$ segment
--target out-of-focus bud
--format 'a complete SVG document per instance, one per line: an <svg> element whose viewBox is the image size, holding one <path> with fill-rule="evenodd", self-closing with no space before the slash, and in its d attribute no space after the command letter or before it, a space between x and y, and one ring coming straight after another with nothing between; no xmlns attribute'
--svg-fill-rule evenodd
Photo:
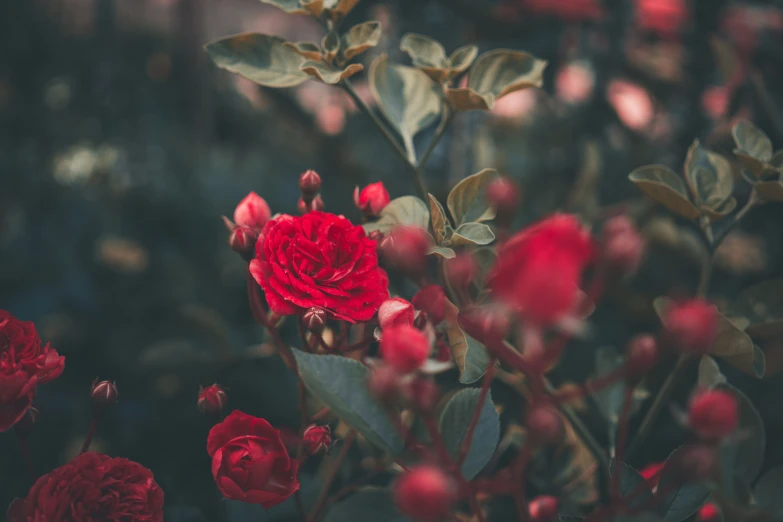
<svg viewBox="0 0 783 522"><path fill-rule="evenodd" d="M118 391L115 383L108 381L102 381L98 382L97 379L93 383L91 389L91 396L94 406L100 411L104 410L113 405L117 402L118 395Z"/></svg>
<svg viewBox="0 0 783 522"><path fill-rule="evenodd" d="M698 522L721 522L723 519L721 512L717 505L713 503L705 503L699 510L696 517Z"/></svg>
<svg viewBox="0 0 783 522"><path fill-rule="evenodd" d="M732 393L721 390L709 390L697 394L692 399L689 406L688 423L691 429L703 439L710 441L718 441L728 436L736 430L739 420L739 411L736 398Z"/></svg>
<svg viewBox="0 0 783 522"><path fill-rule="evenodd" d="M410 373L420 368L428 359L430 351L430 343L426 335L411 325L402 324L387 328L383 333L380 344L380 353L385 363L401 373Z"/></svg>
<svg viewBox="0 0 783 522"><path fill-rule="evenodd" d="M411 469L402 474L394 485L394 500L400 512L418 522L437 522L448 517L457 498L457 490L451 478L439 468L429 465L423 465Z"/></svg>
<svg viewBox="0 0 783 522"><path fill-rule="evenodd" d="M234 213L234 221L236 225L250 228L258 231L262 229L266 223L271 217L271 211L269 206L264 199L254 192L250 192L236 207Z"/></svg>
<svg viewBox="0 0 783 522"><path fill-rule="evenodd" d="M324 203L319 193L313 199L308 202L302 197L298 200L297 209L300 214L304 214L308 213L312 211L323 211L324 207Z"/></svg>
<svg viewBox="0 0 783 522"><path fill-rule="evenodd" d="M429 320L435 325L441 324L445 317L445 308L446 296L442 287L435 284L430 284L419 290L414 296L412 300L412 304L415 309L425 312Z"/></svg>
<svg viewBox="0 0 783 522"><path fill-rule="evenodd" d="M307 170L300 175L299 182L299 187L303 195L308 196L304 199L310 200L320 190L322 183L321 178L318 173L313 170Z"/></svg>
<svg viewBox="0 0 783 522"><path fill-rule="evenodd" d="M507 177L499 177L490 183L487 188L487 198L491 205L496 209L499 220L507 223L513 216L517 210L521 199L521 195L519 189L515 183Z"/></svg>
<svg viewBox="0 0 783 522"><path fill-rule="evenodd" d="M30 407L21 418L14 426L15 430L19 437L26 438L30 434L37 423L40 416L39 410L34 407Z"/></svg>
<svg viewBox="0 0 783 522"><path fill-rule="evenodd" d="M603 237L604 257L609 266L626 274L635 272L642 260L646 247L644 238L627 216L619 215L608 220L603 226Z"/></svg>
<svg viewBox="0 0 783 522"><path fill-rule="evenodd" d="M414 306L407 300L397 297L393 297L383 302L380 306L377 314L378 318L378 322L382 330L399 325L412 325L414 321Z"/></svg>
<svg viewBox="0 0 783 522"><path fill-rule="evenodd" d="M628 373L628 377L635 378L640 377L651 369L658 361L659 352L656 340L652 335L646 334L635 336L628 344L626 359L626 368Z"/></svg>
<svg viewBox="0 0 783 522"><path fill-rule="evenodd" d="M493 307L471 307L459 312L458 320L459 324L467 334L487 345L488 349L492 350L494 345L503 341L508 333L510 326L508 314L501 309Z"/></svg>
<svg viewBox="0 0 783 522"><path fill-rule="evenodd" d="M384 258L394 267L410 276L416 276L424 270L426 262L426 256L430 246L430 235L423 229L418 227L402 226L396 226L381 242L379 247Z"/></svg>
<svg viewBox="0 0 783 522"><path fill-rule="evenodd" d="M384 239L384 234L379 230L374 230L370 232L369 232L367 236L370 239L374 241L379 242Z"/></svg>
<svg viewBox="0 0 783 522"><path fill-rule="evenodd" d="M316 307L312 307L305 311L302 317L305 328L312 333L316 334L320 334L323 330L326 324L326 313L322 308Z"/></svg>
<svg viewBox="0 0 783 522"><path fill-rule="evenodd" d="M368 388L371 394L384 404L390 404L396 401L401 391L401 382L399 372L388 366L377 366L372 371L367 382Z"/></svg>
<svg viewBox="0 0 783 522"><path fill-rule="evenodd" d="M465 288L476 278L479 268L477 263L473 256L469 253L463 252L451 259L445 260L445 275L448 279L450 284L456 288Z"/></svg>
<svg viewBox="0 0 783 522"><path fill-rule="evenodd" d="M674 304L665 311L663 322L667 334L677 347L683 351L702 353L707 352L715 339L718 329L718 312L716 306L703 299L697 298L682 303Z"/></svg>
<svg viewBox="0 0 783 522"><path fill-rule="evenodd" d="M230 232L229 239L229 244L232 249L246 259L251 259L254 255L256 241L258 237L258 233L250 228L243 226L237 226Z"/></svg>
<svg viewBox="0 0 783 522"><path fill-rule="evenodd" d="M303 441L306 451L311 455L315 455L319 453L328 451L332 443L331 428L327 425L318 425L314 424L307 427L303 433Z"/></svg>
<svg viewBox="0 0 783 522"><path fill-rule="evenodd" d="M428 414L433 412L437 406L440 398L440 392L436 383L430 378L423 378L419 377L410 382L407 391L410 403L415 410L423 414Z"/></svg>
<svg viewBox="0 0 783 522"><path fill-rule="evenodd" d="M550 404L538 404L531 407L527 414L525 424L527 428L531 443L543 446L558 444L562 440L564 433L564 428L562 419L555 409Z"/></svg>
<svg viewBox="0 0 783 522"><path fill-rule="evenodd" d="M209 386L200 388L198 400L198 408L204 413L211 415L218 415L226 405L228 399L225 390L220 386L216 384Z"/></svg>
<svg viewBox="0 0 783 522"><path fill-rule="evenodd" d="M543 495L535 498L528 504L529 511L532 522L554 522L558 520L558 502L556 498L552 496Z"/></svg>
<svg viewBox="0 0 783 522"><path fill-rule="evenodd" d="M360 190L358 186L355 189L353 197L356 206L365 216L370 217L378 216L383 209L389 204L390 200L389 194L382 182L377 182L368 185Z"/></svg>
<svg viewBox="0 0 783 522"><path fill-rule="evenodd" d="M705 445L698 444L682 447L676 456L676 460L672 463L675 467L675 474L672 478L680 484L704 480L710 477L715 470L716 459L715 448ZM663 481L659 482L659 488L664 488ZM673 485L667 483L665 487L670 487Z"/></svg>

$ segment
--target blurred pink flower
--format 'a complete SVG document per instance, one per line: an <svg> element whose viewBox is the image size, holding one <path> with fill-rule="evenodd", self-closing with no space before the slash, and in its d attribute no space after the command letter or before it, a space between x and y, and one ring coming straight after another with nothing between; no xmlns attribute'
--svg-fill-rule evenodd
<svg viewBox="0 0 783 522"><path fill-rule="evenodd" d="M531 11L541 14L547 14L556 16L565 20L573 21L586 20L593 20L601 18L604 13L601 3L597 0L520 0L524 7Z"/></svg>
<svg viewBox="0 0 783 522"><path fill-rule="evenodd" d="M645 89L638 85L624 80L612 80L609 84L607 91L607 96L609 103L613 106L620 120L628 127L635 130L641 130L648 126L652 119L654 114L653 102L650 95Z"/></svg>
<svg viewBox="0 0 783 522"><path fill-rule="evenodd" d="M558 71L555 82L557 94L560 98L569 103L576 103L584 101L589 98L593 90L594 84L594 75L592 69L587 65L581 62L574 62L564 66Z"/></svg>
<svg viewBox="0 0 783 522"><path fill-rule="evenodd" d="M636 15L638 24L642 29L655 32L664 37L675 37L679 33L683 26L688 21L689 12L684 0L637 0L636 5Z"/></svg>
<svg viewBox="0 0 783 522"><path fill-rule="evenodd" d="M509 94L496 101L491 112L497 117L508 120L519 121L532 112L536 104L536 91L529 89L518 91Z"/></svg>
<svg viewBox="0 0 783 522"><path fill-rule="evenodd" d="M318 108L316 115L316 123L319 129L324 133L331 136L339 134L345 126L346 121L345 110L341 105L333 101L329 101Z"/></svg>
<svg viewBox="0 0 783 522"><path fill-rule="evenodd" d="M730 90L725 86L714 86L706 89L702 96L702 105L705 112L713 119L718 119L726 114L728 105Z"/></svg>

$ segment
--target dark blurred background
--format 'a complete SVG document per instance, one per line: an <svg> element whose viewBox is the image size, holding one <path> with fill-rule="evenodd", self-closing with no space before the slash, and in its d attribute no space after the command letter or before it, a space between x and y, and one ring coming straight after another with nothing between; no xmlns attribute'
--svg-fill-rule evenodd
<svg viewBox="0 0 783 522"><path fill-rule="evenodd" d="M223 502L212 481L205 443L210 423L195 407L199 386L217 382L229 387L230 405L295 430L298 417L291 377L265 344L263 332L252 322L246 301L244 264L227 246L221 215L231 215L234 205L252 189L268 200L274 212L295 212L298 173L311 167L323 175L326 209L360 220L351 198L353 187L382 179L393 197L414 192L407 170L342 91L312 82L287 90L267 90L213 67L202 48L205 41L244 30L276 34L292 40L320 40L321 30L313 19L289 15L254 0L12 0L0 3L0 306L22 319L35 321L42 336L67 358L64 376L38 390L41 423L30 439L39 474L61 464L77 452L91 419L89 388L93 378L117 380L121 399L102 424L93 448L139 461L151 469L166 493L167 520L181 522L259 520L272 517ZM364 57L366 63L382 51L407 64L397 45L401 34L418 31L442 41L448 52L465 43L525 50L549 61L543 89L521 91L501 99L491 113L461 113L426 167L429 189L442 198L455 180L489 166L519 180L527 197L519 217L520 224L560 207L596 220L619 205L634 213L650 236L652 247L647 263L628 287L615 291L595 315L595 337L575 348L557 378L583 380L596 346L622 345L633 332L657 327L649 301L660 294L692 292L698 268L687 226L645 202L626 177L635 166L660 162L679 170L693 137L721 153L731 153L730 126L740 118L752 119L783 147L783 7L780 2L710 0L362 0L345 25L373 19L383 24L382 44ZM712 298L725 301L750 283L781 275L783 254L777 204L755 210L721 247ZM782 391L771 360L771 377L759 382L726 368L727 375L758 403L772 441L783 433L783 419L773 398ZM29 486L13 432L0 434L0 507L25 494ZM683 433L665 414L640 465L666 457ZM783 448L769 442L769 465L783 461ZM357 89L371 102L364 74L358 76ZM738 198L742 204L749 186L738 178ZM694 380L688 379L678 392L684 397Z"/></svg>

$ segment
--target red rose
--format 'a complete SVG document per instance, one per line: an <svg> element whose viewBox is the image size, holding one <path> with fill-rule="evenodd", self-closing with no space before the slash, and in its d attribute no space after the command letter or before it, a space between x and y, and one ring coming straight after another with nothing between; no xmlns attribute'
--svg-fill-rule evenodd
<svg viewBox="0 0 783 522"><path fill-rule="evenodd" d="M385 271L379 268L375 242L367 238L362 227L354 225L344 217L318 211L314 211L298 217L284 215L267 223L256 244L256 258L250 262L250 272L265 292L270 308L279 315L289 315L302 312L312 307L320 307L332 318L353 322L370 320L388 295L388 279Z"/></svg>
<svg viewBox="0 0 783 522"><path fill-rule="evenodd" d="M234 411L222 422L213 427L208 435L207 450L212 459L212 472L218 488L226 498L261 505L266 508L281 503L299 489L297 477L298 463L288 455L279 431L273 428L266 420L248 415L240 411Z"/></svg>
<svg viewBox="0 0 783 522"><path fill-rule="evenodd" d="M368 185L360 191L358 185L355 189L354 194L354 204L360 209L364 215L371 217L377 216L390 202L390 196L383 183L384 182L377 182Z"/></svg>
<svg viewBox="0 0 783 522"><path fill-rule="evenodd" d="M329 425L322 425L312 424L305 429L302 436L304 447L309 454L314 455L322 451L327 452L332 444L331 430Z"/></svg>
<svg viewBox="0 0 783 522"><path fill-rule="evenodd" d="M491 274L489 284L496 299L504 302L528 319L542 325L554 323L568 315L576 305L579 294L579 286L584 268L594 257L596 249L590 235L574 215L556 214L516 234L501 248Z"/></svg>
<svg viewBox="0 0 783 522"><path fill-rule="evenodd" d="M20 419L31 405L37 385L51 381L60 375L64 368L64 358L48 345L43 346L33 323L20 321L4 310L0 310L0 432L8 429Z"/></svg>
<svg viewBox="0 0 783 522"><path fill-rule="evenodd" d="M12 522L120 522L135 521L163 522L164 493L154 480L152 472L139 464L123 458L114 458L98 453L89 452L80 455L68 463L39 478L32 487L22 505L14 505Z"/></svg>

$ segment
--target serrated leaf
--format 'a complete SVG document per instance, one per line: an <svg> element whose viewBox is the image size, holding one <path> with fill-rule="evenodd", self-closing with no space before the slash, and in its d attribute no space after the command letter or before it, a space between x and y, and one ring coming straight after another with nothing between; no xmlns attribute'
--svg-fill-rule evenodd
<svg viewBox="0 0 783 522"><path fill-rule="evenodd" d="M710 495L710 491L706 485L700 482L693 482L682 485L680 480L681 472L677 469L681 466L678 461L682 453L682 448L677 448L668 458L661 472L658 488L660 502L659 512L664 518L666 522L681 522L692 515L706 502Z"/></svg>
<svg viewBox="0 0 783 522"><path fill-rule="evenodd" d="M469 73L467 87L473 90L485 98L491 97L493 102L509 93L529 87L541 87L543 83L543 72L547 65L547 61L538 59L534 56L525 52L505 49L498 49L482 54L474 63Z"/></svg>
<svg viewBox="0 0 783 522"><path fill-rule="evenodd" d="M699 217L700 213L698 209L689 199L684 181L670 169L662 165L647 165L636 169L629 175L629 179L652 199L663 205L676 214L689 219L695 219Z"/></svg>
<svg viewBox="0 0 783 522"><path fill-rule="evenodd" d="M470 223L464 223L457 228L452 235L451 239L452 245L458 246L463 245L486 245L491 243L495 238L494 234L489 226L483 223L468 222Z"/></svg>
<svg viewBox="0 0 783 522"><path fill-rule="evenodd" d="M391 493L388 489L374 488L366 488L335 504L327 512L324 522L370 521L375 522L411 522L397 511Z"/></svg>
<svg viewBox="0 0 783 522"><path fill-rule="evenodd" d="M453 111L462 112L476 110L489 110L493 104L471 89L465 88L447 88L445 94L450 107Z"/></svg>
<svg viewBox="0 0 783 522"><path fill-rule="evenodd" d="M770 140L763 131L762 131L751 122L746 120L740 120L732 129L732 135L737 147L734 152L742 162L744 166L750 170L757 176L763 172L765 164L771 160L773 155L773 147Z"/></svg>
<svg viewBox="0 0 783 522"><path fill-rule="evenodd" d="M756 477L764 462L764 454L766 443L766 435L763 422L760 415L748 397L738 389L728 384L721 384L716 387L733 393L737 399L739 410L739 424L738 431L741 436L722 445L721 450L721 460L723 471L731 476L735 475L747 483L751 483Z"/></svg>
<svg viewBox="0 0 783 522"><path fill-rule="evenodd" d="M427 230L429 226L430 216L426 205L420 198L413 196L403 196L393 200L381 211L379 219L375 222L365 223L363 226L366 232L377 230L386 235L396 226L415 226Z"/></svg>
<svg viewBox="0 0 783 522"><path fill-rule="evenodd" d="M478 406L481 393L479 389L472 388L459 391L453 395L444 407L439 420L439 425L444 444L452 458L458 457L461 445L465 439L475 411ZM470 480L480 472L493 456L500 437L500 427L499 418L491 399L491 394L487 393L483 403L467 455L461 469L465 479Z"/></svg>
<svg viewBox="0 0 783 522"><path fill-rule="evenodd" d="M267 4L272 5L290 14L311 14L299 4L299 0L259 0L263 3Z"/></svg>
<svg viewBox="0 0 783 522"><path fill-rule="evenodd" d="M626 505L633 510L645 509L650 510L655 506L655 498L645 478L635 469L624 462L620 462L619 484L621 496L626 497L633 496ZM615 469L614 461L610 467L613 473Z"/></svg>
<svg viewBox="0 0 783 522"><path fill-rule="evenodd" d="M321 51L319 46L312 42L285 42L284 45L291 48L308 60L317 61L321 61Z"/></svg>
<svg viewBox="0 0 783 522"><path fill-rule="evenodd" d="M381 110L386 118L400 135L410 156L413 149L413 139L416 134L437 120L441 113L442 105L437 85L423 72L415 68L399 65L390 64L386 55L382 55L374 60L369 73L370 85Z"/></svg>
<svg viewBox="0 0 783 522"><path fill-rule="evenodd" d="M459 309L452 302L447 299L445 305L445 330L452 357L460 373L460 382L464 384L471 384L481 378L486 371L490 360L489 353L484 345L464 332L458 324Z"/></svg>
<svg viewBox="0 0 783 522"><path fill-rule="evenodd" d="M698 374L697 387L704 389L711 389L721 384L726 383L726 378L722 373L716 361L711 357L705 354L701 359L698 368Z"/></svg>
<svg viewBox="0 0 783 522"><path fill-rule="evenodd" d="M727 160L721 156L702 147L696 138L689 149L686 157L685 166L686 178L691 189L692 196L699 206L703 204L713 209L718 209L731 195L733 191L733 176L731 168Z"/></svg>
<svg viewBox="0 0 783 522"><path fill-rule="evenodd" d="M783 202L783 182L779 181L761 181L753 185L762 200L776 202Z"/></svg>
<svg viewBox="0 0 783 522"><path fill-rule="evenodd" d="M430 208L431 222L436 243L441 246L445 240L450 239L447 236L447 227L450 228L450 222L442 206L432 194L428 194L430 203Z"/></svg>
<svg viewBox="0 0 783 522"><path fill-rule="evenodd" d="M759 480L754 489L754 494L756 502L762 508L778 512L783 511L783 496L781 493L783 490L783 466L778 466L767 471Z"/></svg>
<svg viewBox="0 0 783 522"><path fill-rule="evenodd" d="M479 222L493 219L496 214L495 209L489 204L486 193L487 188L490 183L500 176L495 169L484 169L479 172L463 179L452 189L447 198L447 205L457 226L467 222Z"/></svg>
<svg viewBox="0 0 783 522"><path fill-rule="evenodd" d="M426 255L436 255L445 259L453 259L456 255L455 251L449 247L431 246L428 251Z"/></svg>
<svg viewBox="0 0 783 522"><path fill-rule="evenodd" d="M206 50L217 66L244 77L263 86L279 88L295 86L307 80L309 76L299 68L307 60L294 49L285 45L286 41L279 37L267 35L250 33L244 33L223 38L207 44Z"/></svg>
<svg viewBox="0 0 783 522"><path fill-rule="evenodd" d="M363 65L359 64L349 64L345 69L336 69L322 62L311 61L307 61L300 66L304 72L311 76L317 77L321 81L327 84L336 84L345 79L350 77L364 69Z"/></svg>
<svg viewBox="0 0 783 522"><path fill-rule="evenodd" d="M369 369L357 361L338 356L309 354L298 350L293 350L297 363L300 376L308 390L316 396L337 416L374 444L397 455L403 448L403 442L391 421L388 413L367 391L367 380L369 376Z"/></svg>
<svg viewBox="0 0 783 522"><path fill-rule="evenodd" d="M380 23L376 21L370 21L353 26L348 32L343 35L342 40L343 55L348 61L369 49L378 45L382 34L382 28Z"/></svg>

